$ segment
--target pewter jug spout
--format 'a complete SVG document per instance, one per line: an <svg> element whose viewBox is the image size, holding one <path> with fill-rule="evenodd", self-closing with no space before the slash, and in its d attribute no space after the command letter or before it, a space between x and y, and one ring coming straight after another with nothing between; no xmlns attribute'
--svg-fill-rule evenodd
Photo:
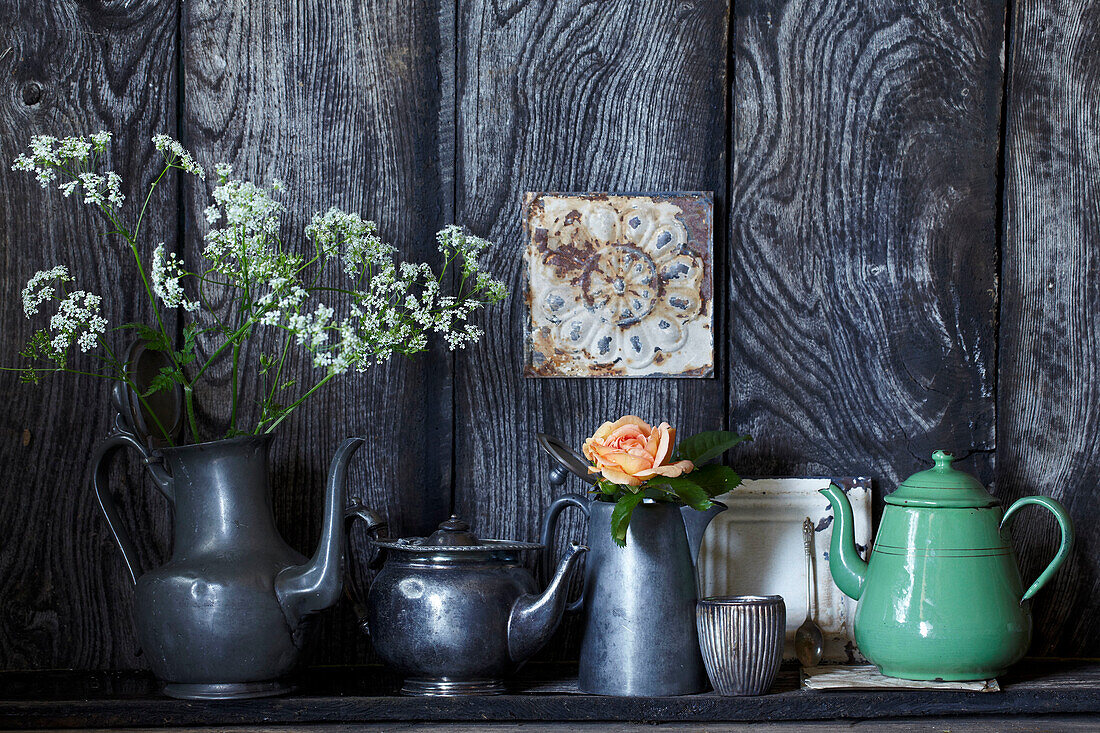
<svg viewBox="0 0 1100 733"><path fill-rule="evenodd" d="M830 572L838 588L849 597L857 600L862 596L868 565L860 556L855 545L854 532L854 517L851 505L844 491L833 482L827 488L819 491L830 501L834 517L829 557Z"/></svg>
<svg viewBox="0 0 1100 733"><path fill-rule="evenodd" d="M528 594L518 597L512 607L508 624L508 649L510 658L519 665L546 644L558 626L564 611L571 577L577 561L589 548L574 542L561 560L554 576L542 595Z"/></svg>
<svg viewBox="0 0 1100 733"><path fill-rule="evenodd" d="M364 442L364 438L354 437L343 441L331 463L327 483L322 534L317 548L311 559L303 565L286 568L275 579L275 589L280 603L292 628L297 628L303 618L335 604L343 590L344 537L345 533L344 514L347 466L351 458Z"/></svg>
<svg viewBox="0 0 1100 733"><path fill-rule="evenodd" d="M704 534L706 529L715 516L728 508L720 502L712 502L713 506L705 511L699 511L687 506L681 507L681 513L686 532L693 565L697 565L698 558Z"/></svg>

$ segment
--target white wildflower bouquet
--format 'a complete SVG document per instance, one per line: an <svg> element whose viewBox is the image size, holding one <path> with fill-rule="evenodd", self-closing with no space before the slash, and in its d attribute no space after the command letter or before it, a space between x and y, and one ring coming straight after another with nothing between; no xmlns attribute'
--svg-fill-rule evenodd
<svg viewBox="0 0 1100 733"><path fill-rule="evenodd" d="M142 226L156 185L175 169L205 181L206 173L178 141L160 134L152 142L165 164L151 184L132 228L125 225L121 176L103 167L112 135L101 132L85 137L34 136L28 153L18 156L11 169L35 174L42 187L56 186L65 197L76 195L100 210L123 245L130 250L140 283L150 302L155 323L128 323L111 327L101 313L102 296L74 288L74 277L63 264L36 273L22 293L27 318L52 309L48 326L34 333L21 355L31 363L17 368L23 380L37 383L46 373L71 372L125 382L143 401L157 391L181 386L192 440L200 440L193 399L194 388L220 358L231 359L231 414L225 436L271 432L296 408L333 379L353 369L360 372L394 354L411 355L425 350L434 331L455 350L478 340L483 332L468 319L475 310L508 297L505 286L480 267L479 256L491 243L452 225L436 235L444 263L438 275L428 264L397 261L395 249L380 238L376 223L336 208L315 215L305 230L307 255L287 246L281 238L280 181L266 188L233 177L229 165L217 165L201 261L189 266L159 243L151 247L142 240ZM147 349L162 351L168 363L144 390L138 388L110 343L110 333L129 330L137 335ZM255 401L259 407L255 425L238 425L241 375L244 368L257 369ZM256 364L243 364L242 347L261 328L281 331L277 349L260 355ZM317 370L316 381L299 387L283 375L288 355L303 350ZM165 311L178 311L184 325L180 344L165 327ZM347 284L342 287L323 286L322 274L336 266ZM93 366L73 366L77 353L94 352ZM444 294L444 277L454 267L455 294ZM210 303L229 292L230 305L216 310ZM209 352L200 357L195 344L201 340Z"/></svg>

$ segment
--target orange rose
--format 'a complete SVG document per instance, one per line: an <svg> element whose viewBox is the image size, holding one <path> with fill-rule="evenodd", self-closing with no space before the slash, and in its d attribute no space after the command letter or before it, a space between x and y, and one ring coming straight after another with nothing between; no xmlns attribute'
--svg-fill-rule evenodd
<svg viewBox="0 0 1100 733"><path fill-rule="evenodd" d="M690 461L669 462L675 440L675 430L663 422L654 428L636 416L625 416L613 423L605 422L592 437L585 440L582 453L596 465L589 468L589 473L600 473L608 480L616 484L636 486L655 476L676 477L694 470L694 464Z"/></svg>

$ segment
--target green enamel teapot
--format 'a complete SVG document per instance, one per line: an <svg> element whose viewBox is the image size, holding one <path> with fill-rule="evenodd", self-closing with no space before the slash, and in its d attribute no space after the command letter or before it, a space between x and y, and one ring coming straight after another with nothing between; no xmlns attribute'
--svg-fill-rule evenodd
<svg viewBox="0 0 1100 733"><path fill-rule="evenodd" d="M1000 503L973 476L952 467L953 455L939 450L932 455L936 466L913 475L885 499L886 504L871 554L866 562L859 556L854 541L852 508L843 490L834 484L822 490L832 506L834 517L829 563L834 582L843 593L858 601L854 624L855 640L859 650L887 676L918 680L975 680L996 677L1025 655L1031 641L1031 616L1028 601L1051 578L1069 554L1073 539L1073 525L1064 508L1051 498L1036 496L1020 498L1003 513ZM1043 506L1054 515L1062 534L1057 555L1025 593L1006 528L1019 509L1029 505Z"/></svg>

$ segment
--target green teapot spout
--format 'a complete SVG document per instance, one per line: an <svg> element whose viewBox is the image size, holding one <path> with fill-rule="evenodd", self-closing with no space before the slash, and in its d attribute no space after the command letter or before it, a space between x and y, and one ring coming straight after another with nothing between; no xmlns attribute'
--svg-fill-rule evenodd
<svg viewBox="0 0 1100 733"><path fill-rule="evenodd" d="M845 595L858 600L862 594L866 577L868 564L862 559L857 551L854 538L854 519L851 505L844 491L834 483L827 488L820 491L830 502L834 517L829 558L830 571L837 586Z"/></svg>

